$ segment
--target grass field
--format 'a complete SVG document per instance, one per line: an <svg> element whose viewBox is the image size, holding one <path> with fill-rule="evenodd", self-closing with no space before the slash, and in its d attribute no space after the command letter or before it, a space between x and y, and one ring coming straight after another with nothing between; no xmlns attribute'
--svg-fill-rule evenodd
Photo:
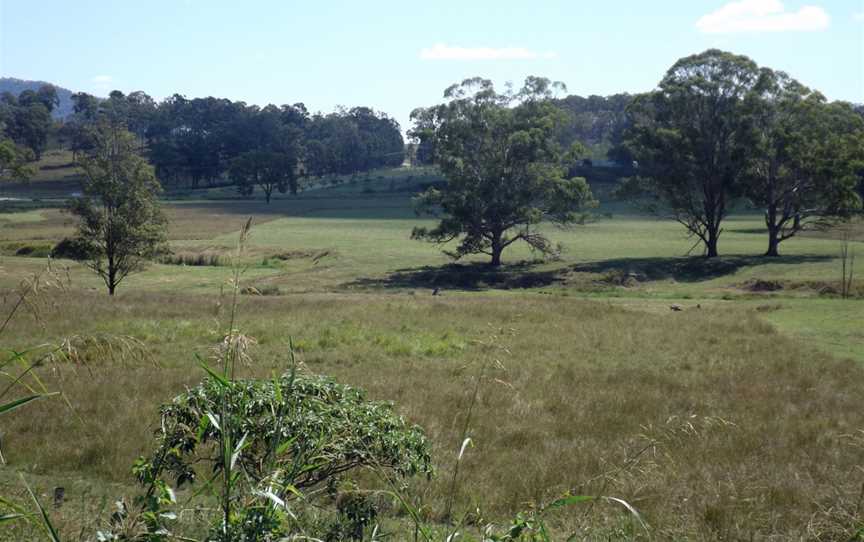
<svg viewBox="0 0 864 542"><path fill-rule="evenodd" d="M762 259L766 241L758 215L734 215L727 224L716 263L683 256L693 244L676 224L631 214L618 204L599 209L614 214L568 230L549 229L550 236L565 247L561 261L542 262L522 247L505 252L506 268L492 274L475 259L453 267L437 247L408 239L412 227L427 223L413 215L405 175L389 173L378 179L276 199L273 203L234 199L225 191L168 199L171 245L177 256L224 264L236 243L240 226L252 215L254 224L246 257L239 325L257 341L246 375L267 376L283 369L291 337L306 368L367 389L373 398L393 401L402 415L425 428L433 444L438 476L430 482L415 481L409 488L430 521L441 521L473 379L482 364L496 360L482 386L469 433L475 446L467 452L455 507L500 519L569 490L624 498L642 512L654 540L848 539L864 518L859 506L864 418L859 404L864 375L864 299L841 300L834 293L839 277L839 234L830 232L786 241L779 259ZM227 266L157 264L122 283L115 299L109 299L99 281L76 263L55 261L59 286L48 290L36 317L16 318L2 340L4 350L17 349L77 335L124 337L135 346L114 355L82 347L81 364L46 368L40 374L49 388L61 390L68 399L35 403L4 420L2 447L9 465L0 471L3 493L20 492L19 471L47 495L53 486L66 486L68 504L55 512L68 538L105 520L114 497L135 490L128 467L148 448L160 405L203 377L194 355L209 356L219 339L225 301L219 296L231 272ZM18 255L23 246L42 251L72 231L72 219L57 208L0 214L0 284L4 315L14 300L8 293L18 282L45 267L46 258ZM601 506L556 515L557 529L580 529L599 540L648 537L620 508ZM856 253L864 255L864 226L849 227Z"/></svg>

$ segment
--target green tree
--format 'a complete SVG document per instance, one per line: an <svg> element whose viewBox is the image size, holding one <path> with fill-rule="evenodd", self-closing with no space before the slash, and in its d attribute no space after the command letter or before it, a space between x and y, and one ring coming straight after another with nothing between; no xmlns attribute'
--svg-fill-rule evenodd
<svg viewBox="0 0 864 542"><path fill-rule="evenodd" d="M36 172L34 167L27 163L33 159L33 153L28 149L19 147L10 139L0 139L0 180L25 181L29 180Z"/></svg>
<svg viewBox="0 0 864 542"><path fill-rule="evenodd" d="M110 295L114 295L116 287L127 276L143 269L148 261L167 251L166 230L167 221L162 212L158 197L161 187L153 172L153 168L135 152L136 145L134 136L124 130L113 128L100 132L95 150L79 161L85 176L83 187L84 196L73 201L69 209L79 220L76 242L84 249L81 261L103 279Z"/></svg>
<svg viewBox="0 0 864 542"><path fill-rule="evenodd" d="M566 117L551 101L553 91L564 86L542 78L528 77L521 91L498 94L490 81L478 78L468 79L447 89L444 95L446 103L412 112L415 125L411 135L428 149L448 183L441 189L432 188L417 198L418 211L442 216L440 222L434 229L415 228L411 237L439 243L460 239L457 249L447 253L457 259L465 255L481 253L491 256L491 266L500 266L502 252L518 240L547 255L556 250L537 227L544 220L569 225L577 220L579 211L596 203L584 178L566 178L568 167L575 159L575 152L564 152L558 140L559 130Z"/></svg>
<svg viewBox="0 0 864 542"><path fill-rule="evenodd" d="M848 103L827 103L824 96L807 88L784 73L763 69L763 81L748 101L753 113L756 140L745 186L746 195L755 204L765 209L765 223L768 230L767 256L778 256L780 243L808 227L822 225L847 217L861 206L857 191L858 173L864 166L864 121Z"/></svg>
<svg viewBox="0 0 864 542"><path fill-rule="evenodd" d="M699 54L682 58L669 69L656 91L637 97L628 109L631 124L627 130L627 145L638 162L640 175L625 185L625 191L635 196L648 196L647 208L657 214L670 215L703 243L706 257L717 257L722 222L728 213L730 201L740 193L742 179L746 172L753 143L752 130L743 99L760 83L760 72L756 64L746 57L713 49Z"/></svg>
<svg viewBox="0 0 864 542"><path fill-rule="evenodd" d="M270 202L274 190L285 194L289 189L296 194L297 186L297 180L295 174L296 161L289 159L288 155L264 150L247 151L232 162L229 172L231 178L237 186L238 191L243 195L248 196L252 195L256 186L260 187L264 193L266 202Z"/></svg>

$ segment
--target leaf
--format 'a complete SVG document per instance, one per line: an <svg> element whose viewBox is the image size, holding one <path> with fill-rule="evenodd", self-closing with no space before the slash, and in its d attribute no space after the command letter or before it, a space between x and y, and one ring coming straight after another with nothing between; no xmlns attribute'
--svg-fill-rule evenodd
<svg viewBox="0 0 864 542"><path fill-rule="evenodd" d="M276 454L277 456L282 455L297 439L297 435L283 442L277 449Z"/></svg>
<svg viewBox="0 0 864 542"><path fill-rule="evenodd" d="M648 529L647 525L644 521L639 513L634 507L624 500L619 498L606 496L607 497L602 497L606 500L620 504L626 508L638 521L643 528L647 531Z"/></svg>
<svg viewBox="0 0 864 542"><path fill-rule="evenodd" d="M202 440L210 423L210 416L205 416L200 419L198 429L196 433L196 441L200 443ZM220 428L216 425L217 429Z"/></svg>
<svg viewBox="0 0 864 542"><path fill-rule="evenodd" d="M221 385L224 387L230 387L230 383L224 376L219 374L208 367L204 361L199 357L199 363L202 368Z"/></svg>
<svg viewBox="0 0 864 542"><path fill-rule="evenodd" d="M221 428L215 415L208 411L207 410L206 415L210 422L217 430L221 431Z"/></svg>
<svg viewBox="0 0 864 542"><path fill-rule="evenodd" d="M236 446L231 456L230 467L233 469L242 451L245 446L245 442L248 435L248 433L245 433Z"/></svg>
<svg viewBox="0 0 864 542"><path fill-rule="evenodd" d="M467 437L468 438L465 438L461 446L457 459L460 462L468 446L473 446L473 442L471 438Z"/></svg>
<svg viewBox="0 0 864 542"><path fill-rule="evenodd" d="M11 521L27 517L23 514L17 513L13 513L11 514L6 514L0 515L0 523L8 521Z"/></svg>
<svg viewBox="0 0 864 542"><path fill-rule="evenodd" d="M24 479L23 475L21 475L21 479L25 486L29 494L40 512L43 525L52 542L61 542L57 532L50 520L45 510L29 486Z"/></svg>
<svg viewBox="0 0 864 542"><path fill-rule="evenodd" d="M2 405L0 405L0 413L8 412L34 400L48 396L57 395L57 392L53 392L51 393L37 394L18 399Z"/></svg>

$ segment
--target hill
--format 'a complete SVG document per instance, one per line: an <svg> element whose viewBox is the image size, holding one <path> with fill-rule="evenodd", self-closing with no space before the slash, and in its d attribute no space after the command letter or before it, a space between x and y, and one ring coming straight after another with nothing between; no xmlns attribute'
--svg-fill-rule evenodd
<svg viewBox="0 0 864 542"><path fill-rule="evenodd" d="M59 106L52 112L52 116L56 119L62 119L72 114L73 106L71 98L73 91L48 82L42 81L25 80L9 77L2 77L0 80L0 93L9 92L16 95L25 90L36 90L44 85L51 84L56 88L59 100Z"/></svg>

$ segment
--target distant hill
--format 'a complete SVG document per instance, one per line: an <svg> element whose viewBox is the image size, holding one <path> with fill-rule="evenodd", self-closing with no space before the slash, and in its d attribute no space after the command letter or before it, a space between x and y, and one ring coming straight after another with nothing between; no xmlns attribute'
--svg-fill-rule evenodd
<svg viewBox="0 0 864 542"><path fill-rule="evenodd" d="M44 85L51 84L56 88L59 100L59 106L52 112L52 116L56 119L62 119L72 114L73 110L73 105L71 99L72 91L49 82L25 80L3 76L0 80L0 94L7 92L17 95L26 90L35 90Z"/></svg>

